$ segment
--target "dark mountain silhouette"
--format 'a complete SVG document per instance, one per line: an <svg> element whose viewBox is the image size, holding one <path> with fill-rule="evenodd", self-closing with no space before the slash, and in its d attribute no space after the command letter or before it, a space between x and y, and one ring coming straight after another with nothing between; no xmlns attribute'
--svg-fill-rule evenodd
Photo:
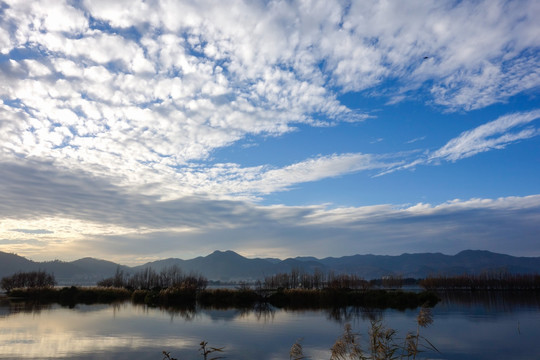
<svg viewBox="0 0 540 360"><path fill-rule="evenodd" d="M216 251L207 256L186 260L172 258L152 262L136 267L128 267L108 261L91 258L85 258L71 262L54 261L50 262L35 262L13 254L0 252L0 278L21 271L45 270L54 274L60 285L72 284L79 285L94 284L101 279L113 276L118 268L128 275L149 267L158 272L172 266L178 266L183 272L200 274L211 280L254 280L278 273L289 272L294 269L303 272L311 273L315 271L356 274L366 279L379 278L390 275L400 275L404 277L422 278L431 275L442 274L446 275L475 274L485 272L540 273L540 257L517 257L478 250L467 250L454 255L446 255L439 253L404 254L397 256L369 255L354 255L337 258L331 257L319 259L310 256L284 259L276 259L246 258L232 251Z"/></svg>
<svg viewBox="0 0 540 360"><path fill-rule="evenodd" d="M15 273L21 271L30 271L37 270L39 266L34 262L18 255L10 253L0 252L0 275L5 274L11 273Z"/></svg>
<svg viewBox="0 0 540 360"><path fill-rule="evenodd" d="M165 268L175 265L181 268L184 273L194 273L201 274L212 280L253 279L270 274L276 273L275 268L276 264L263 259L248 259L232 251L216 251L205 257L199 257L188 260L173 259L161 260L149 263L133 268L135 271L149 267L157 271L160 271ZM254 278L253 274L257 274Z"/></svg>
<svg viewBox="0 0 540 360"><path fill-rule="evenodd" d="M0 277L8 276L18 272L24 272L42 270L54 274L57 281L60 285L66 285L70 284L81 285L91 285L104 278L112 276L116 271L117 268L127 271L131 271L129 267L116 264L112 262L90 258L86 258L70 262L64 262L59 260L44 262L35 262L14 254L0 252Z"/></svg>

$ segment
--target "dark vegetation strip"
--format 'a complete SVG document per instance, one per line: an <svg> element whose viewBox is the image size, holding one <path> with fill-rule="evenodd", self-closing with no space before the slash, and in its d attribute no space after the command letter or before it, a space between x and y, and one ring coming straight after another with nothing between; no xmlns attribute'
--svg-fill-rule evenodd
<svg viewBox="0 0 540 360"><path fill-rule="evenodd" d="M457 290L476 291L540 291L540 274L513 274L504 272L498 273L484 273L479 275L467 274L456 276L450 276L440 275L427 277L419 282L424 289L434 291L434 290L453 291Z"/></svg>
<svg viewBox="0 0 540 360"><path fill-rule="evenodd" d="M263 304L268 304L278 308L297 309L342 307L351 306L375 308L415 308L424 304L436 305L438 298L434 291L454 291L458 290L475 291L510 290L514 291L531 290L540 291L540 275L521 275L505 273L487 273L479 275L444 276L432 276L420 281L420 285L427 291L417 293L400 290L403 280L399 277L389 277L376 282L369 282L354 275L336 274L323 274L317 271L312 274L305 274L297 271L269 276L253 285L241 284L236 290L224 289L207 289L208 280L200 275L185 274L177 267L170 267L158 273L149 268L128 276L118 269L114 276L100 282L98 287L85 288L72 286L59 289L54 287L56 283L54 276L41 271L25 273L18 273L2 279L1 284L11 298L17 298L45 303L76 304L107 303L130 300L135 303L156 306L173 307L177 306L227 308L248 308ZM374 288L374 284L391 287L393 290Z"/></svg>
<svg viewBox="0 0 540 360"><path fill-rule="evenodd" d="M2 280L2 284L6 284L6 289L11 297L48 303L57 302L61 304L92 303L107 303L131 299L134 303L168 307L193 307L197 305L201 307L226 308L249 308L264 304L268 304L278 308L298 309L315 308L327 308L351 306L377 308L415 308L426 303L434 306L438 299L433 293L426 292L422 293L406 292L399 290L370 289L373 284L354 275L334 274L324 274L318 271L313 274L305 274L294 270L288 274L284 273L266 277L263 282L259 282L252 287L245 284L234 290L222 289L206 289L207 281L204 277L192 274L185 275L178 267L170 267L158 273L149 268L128 276L118 269L114 276L99 282L96 288L67 287L60 289L54 288L54 277L43 273L17 274ZM383 279L385 286L399 287L399 277ZM36 278L49 280L37 282Z"/></svg>
<svg viewBox="0 0 540 360"><path fill-rule="evenodd" d="M262 294L255 290L240 290L212 289L196 291L189 289L172 288L157 290L131 290L119 288L84 288L71 286L62 288L35 288L13 289L9 294L10 298L43 303L57 303L64 305L107 303L129 300L137 304L145 304L153 306L174 307L193 307L197 305L204 308L251 308L263 303L271 305L277 308L294 309L313 309L352 306L374 308L394 308L399 309L414 308L426 304L433 307L439 299L434 293L428 292L417 293L400 291L376 290L279 290L274 292Z"/></svg>
<svg viewBox="0 0 540 360"><path fill-rule="evenodd" d="M78 304L93 304L102 303L107 304L131 299L131 291L119 288L86 288L71 286L73 287L55 288L50 287L46 288L20 288L11 290L8 294L12 300L17 300L34 301L43 304L54 303L58 303L62 305L70 306Z"/></svg>

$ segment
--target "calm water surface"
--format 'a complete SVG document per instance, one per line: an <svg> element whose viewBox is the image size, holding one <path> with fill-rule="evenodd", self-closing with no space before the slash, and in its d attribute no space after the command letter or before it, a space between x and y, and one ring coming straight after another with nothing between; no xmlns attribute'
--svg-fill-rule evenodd
<svg viewBox="0 0 540 360"><path fill-rule="evenodd" d="M358 309L294 311L276 309L240 310L195 310L172 311L124 303L120 305L79 305L71 309L56 305L37 307L27 304L1 303L0 308L0 359L49 359L53 358L78 359L162 359L162 351L166 350L179 359L202 359L198 351L200 340L207 340L210 346L224 347L226 359L288 359L291 345L299 338L307 356L311 359L330 359L330 348L348 322L365 340L371 319L380 318L386 326L396 329L400 338L406 337L407 331L416 331L416 310L398 311L394 310L364 311ZM507 297L476 294L472 295L446 297L434 309L434 323L421 331L442 353L423 353L421 358L438 359L540 359L540 301L537 295L522 295Z"/></svg>

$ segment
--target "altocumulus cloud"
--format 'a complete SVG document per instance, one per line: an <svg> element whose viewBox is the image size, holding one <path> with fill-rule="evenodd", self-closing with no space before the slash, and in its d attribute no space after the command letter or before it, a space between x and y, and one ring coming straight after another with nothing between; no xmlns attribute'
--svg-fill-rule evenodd
<svg viewBox="0 0 540 360"><path fill-rule="evenodd" d="M83 252L106 256L108 250L138 257L154 247L157 256L194 243L201 244L194 254L227 246L260 256L299 253L309 244L322 253L383 252L390 244L395 250L446 249L439 242L457 231L469 231L462 243L481 248L467 219L476 217L494 243L490 248L506 252L513 230L526 238L522 252L533 246L527 239L538 229L528 221L537 209L537 197L457 202L434 206L337 208L333 206L292 207L259 205L257 201L274 192L287 190L297 184L359 172L385 172L440 161L454 161L538 135L532 121L538 119L538 111L506 115L465 133L426 155L347 153L315 154L280 167L265 163L254 166L211 162L213 153L252 136L276 137L298 130L300 126L323 127L368 120L373 114L350 108L339 97L350 92L367 91L395 103L425 92L426 102L450 111L467 111L506 101L511 96L539 88L538 48L540 44L537 1L505 2L453 2L391 3L275 2L59 1L0 1L0 215L3 219L0 236L16 252L37 256L47 250L67 257ZM523 227L488 231L503 213ZM328 249L327 239L337 239L341 245ZM25 243L23 237L30 235L37 240Z"/></svg>

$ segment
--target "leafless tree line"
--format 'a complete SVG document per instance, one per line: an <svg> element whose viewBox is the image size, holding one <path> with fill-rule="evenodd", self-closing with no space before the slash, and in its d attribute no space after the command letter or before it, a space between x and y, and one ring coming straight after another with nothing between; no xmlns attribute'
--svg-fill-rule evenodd
<svg viewBox="0 0 540 360"><path fill-rule="evenodd" d="M395 275L383 277L380 281L369 281L355 274L338 274L332 271L324 274L320 269L316 269L312 274L303 272L297 269L293 269L290 273L281 273L265 277L262 283L257 285L266 289L276 289L280 288L287 289L357 289L366 290L378 283L387 288L401 288L403 284L403 280L401 276Z"/></svg>
<svg viewBox="0 0 540 360"><path fill-rule="evenodd" d="M141 270L131 275L118 268L114 276L102 280L97 283L98 286L107 287L112 287L138 289L154 289L177 288L199 290L205 289L209 281L204 276L193 274L184 274L178 266L170 266L158 272L149 267Z"/></svg>
<svg viewBox="0 0 540 360"><path fill-rule="evenodd" d="M44 288L53 287L56 285L56 281L54 275L48 273L40 270L41 271L25 272L20 272L10 276L2 278L0 285L3 290L10 291L13 289L20 288Z"/></svg>

